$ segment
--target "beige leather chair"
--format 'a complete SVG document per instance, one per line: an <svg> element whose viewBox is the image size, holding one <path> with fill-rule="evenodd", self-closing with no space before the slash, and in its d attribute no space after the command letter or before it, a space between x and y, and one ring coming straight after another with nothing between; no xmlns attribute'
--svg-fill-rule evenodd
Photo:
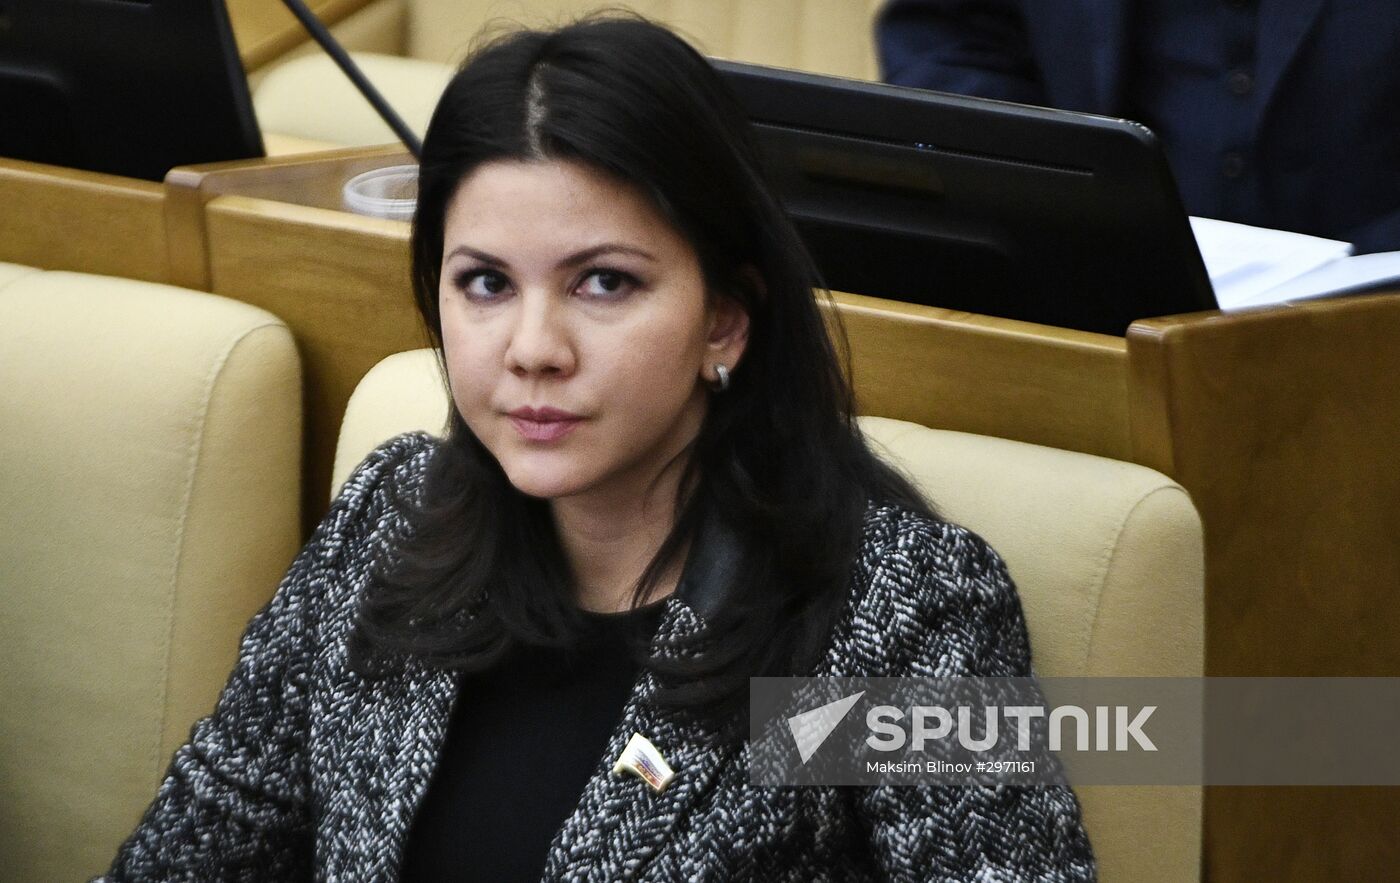
<svg viewBox="0 0 1400 883"><path fill-rule="evenodd" d="M536 26L561 23L602 7L632 10L674 27L705 53L724 58L856 78L875 79L878 75L873 39L873 20L883 0L625 0L616 4L599 0L378 0L338 25L335 32L352 46L375 46L380 51L353 53L368 77L421 136L450 74L482 32L519 23ZM254 107L271 149L301 149L281 135L318 144L361 145L390 143L397 140L331 61L318 51L303 50L255 73ZM398 39L397 49L386 55L381 47Z"/></svg>
<svg viewBox="0 0 1400 883"><path fill-rule="evenodd" d="M239 636L251 614L267 600L299 546L301 387L299 362L289 330L272 315L234 300L150 283L0 264L0 661L0 879L22 883L80 880L104 870L149 803L173 753L197 718L208 713L235 660Z"/></svg>
<svg viewBox="0 0 1400 883"><path fill-rule="evenodd" d="M933 429L878 417L863 417L861 426L877 448L902 467L938 505L946 517L981 534L1004 558L1019 587L1031 634L1036 670L1041 677L1147 676L1200 677L1203 672L1203 567L1201 521L1183 489L1165 476L1133 464L1007 440ZM1175 883L1199 879L1201 790L1193 787L1099 787L1078 789L1104 883ZM446 424L448 400L433 352L422 350L392 355L369 372L350 400L339 439L333 481L337 489L360 460L380 442L401 432L422 429L440 435Z"/></svg>

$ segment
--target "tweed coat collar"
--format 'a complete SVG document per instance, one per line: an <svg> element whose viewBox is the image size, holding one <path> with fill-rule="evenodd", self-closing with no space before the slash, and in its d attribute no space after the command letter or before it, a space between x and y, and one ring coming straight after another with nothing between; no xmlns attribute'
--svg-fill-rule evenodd
<svg viewBox="0 0 1400 883"><path fill-rule="evenodd" d="M742 754L742 744L724 743L711 725L683 710L660 709L647 700L657 688L654 676L645 670L639 677L573 812L557 831L547 853L545 875L547 880L596 881L642 878L648 864L692 806L706 793L719 769ZM397 724L396 731L379 733L383 746L395 746L388 761L409 774L385 777L384 786L361 795L371 803L360 817L377 830L354 832L348 840L382 845L377 855L364 854L365 866L347 878L393 880L397 874L411 822L427 791L440 756L461 679L458 673L411 666L395 694L399 701L412 697L407 714L383 716ZM740 553L738 540L714 518L705 521L685 565L676 592L666 600L651 646L651 654L674 658L683 654L676 646L703 630L707 617L722 606L731 588ZM651 740L677 774L661 795L635 776L614 774L611 767L634 732ZM559 738L568 739L568 722L560 721ZM523 770L529 758L519 758Z"/></svg>

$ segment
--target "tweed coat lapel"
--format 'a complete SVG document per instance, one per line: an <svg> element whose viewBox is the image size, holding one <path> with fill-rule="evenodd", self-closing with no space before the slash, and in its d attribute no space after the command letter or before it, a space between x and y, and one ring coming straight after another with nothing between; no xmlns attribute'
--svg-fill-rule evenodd
<svg viewBox="0 0 1400 883"><path fill-rule="evenodd" d="M641 674L573 813L556 833L547 856L545 878L552 881L607 881L635 879L686 812L709 788L717 771L736 753L735 747L722 748L713 729L678 713L657 710L646 701L656 687L652 674ZM411 823L431 783L444 741L460 679L453 673L414 667L399 682L405 715L370 715L393 725L378 727L371 751L382 756L382 768L395 772L357 788L360 811L350 815L371 827L343 831L352 861L337 865L333 879L392 882L397 876ZM649 737L678 775L661 795L656 794L640 778L612 774L613 764L634 731ZM673 656L666 643L695 634L704 624L696 612L676 595L666 601L651 652ZM560 722L562 738L568 722Z"/></svg>
<svg viewBox="0 0 1400 883"><path fill-rule="evenodd" d="M636 684L574 811L556 833L547 856L545 878L551 881L611 881L635 878L690 807L707 791L716 772L735 752L721 750L712 729L681 714L657 710L646 701L657 685L650 673L643 673ZM398 773L368 784L359 794L366 804L359 818L373 821L373 828L349 839L360 844L379 844L372 848L354 850L355 866L339 879L390 881L396 879L413 817L426 795L441 753L460 680L454 673L417 668L405 675L402 695L415 697L402 705L408 713L393 718L394 726L380 729L383 768ZM614 774L611 767L635 731L648 737L678 773L667 789L659 796L639 778ZM694 635L704 624L684 602L675 597L667 600L651 651L669 656L665 641ZM567 722L560 721L561 739L567 735Z"/></svg>
<svg viewBox="0 0 1400 883"><path fill-rule="evenodd" d="M327 880L363 883L393 883L398 877L411 823L428 789L439 760L460 678L456 672L430 669L411 661L399 676L364 683L360 695L346 698L338 713L343 738L323 775L338 785L332 787L319 824L323 830L318 845Z"/></svg>
<svg viewBox="0 0 1400 883"><path fill-rule="evenodd" d="M723 745L713 726L684 712L658 709L649 701L657 686L653 674L642 672L574 810L555 835L546 858L547 880L588 881L635 879L688 811L709 789L717 772L743 749L741 745ZM355 777L353 807L341 807L327 850L329 879L386 882L396 879L412 821L427 792L441 754L461 676L410 662L399 678L367 684L360 702L343 708L345 729L356 733L354 758L376 758L375 768ZM675 594L666 600L651 646L652 654L676 659L685 653L678 646L704 629L705 617L724 603L740 558L738 542L732 533L712 519L702 525ZM612 774L613 764L635 731L647 736L676 771L676 777L661 795L635 776ZM566 736L567 722L560 722L561 738Z"/></svg>
<svg viewBox="0 0 1400 883"><path fill-rule="evenodd" d="M642 673L575 810L556 834L547 857L545 879L553 881L605 881L637 879L690 809L711 789L716 774L742 752L742 746L725 741L712 724L685 712L657 708L649 700L658 686L651 672ZM675 594L667 600L650 648L653 655L680 659L684 644L703 630L707 619L727 601L742 554L738 538L716 517L703 522ZM665 791L658 795L638 777L614 774L611 768L633 733L640 733L654 744L677 774Z"/></svg>
<svg viewBox="0 0 1400 883"><path fill-rule="evenodd" d="M402 775L392 778L382 794L382 811L369 816L378 819L384 834L393 845L390 881L397 878L412 821L428 790L445 742L453 705L461 680L460 675L454 672L416 667L409 675L405 695L412 700L404 703L407 713L399 719L397 728L385 733L386 744L399 746L398 757L391 760L392 767L402 771Z"/></svg>
<svg viewBox="0 0 1400 883"><path fill-rule="evenodd" d="M547 856L545 878L552 881L608 881L638 879L649 862L690 808L708 792L718 771L738 753L738 746L725 746L711 727L683 713L657 709L646 700L657 687L652 674L643 672L574 811L557 832ZM662 794L655 794L647 783L633 776L613 774L612 766L635 731L650 739L676 772L676 777ZM654 654L673 655L663 646L667 639L695 635L703 626L703 620L683 601L676 597L668 599L652 648Z"/></svg>

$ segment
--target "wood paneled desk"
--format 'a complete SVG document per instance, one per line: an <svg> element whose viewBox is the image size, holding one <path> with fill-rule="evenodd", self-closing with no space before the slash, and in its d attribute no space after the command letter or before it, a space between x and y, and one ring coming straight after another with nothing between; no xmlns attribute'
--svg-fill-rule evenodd
<svg viewBox="0 0 1400 883"><path fill-rule="evenodd" d="M1314 302L1230 315L1207 313L1140 321L1122 339L848 295L836 296L850 341L861 410L944 428L994 435L1138 462L1171 475L1190 491L1206 525L1206 671L1217 676L1379 676L1400 674L1400 301L1399 294ZM313 517L325 510L332 453L344 404L363 372L388 353L425 345L408 292L408 224L354 216L338 209L339 185L357 170L402 161L401 151L384 147L176 170L162 187L0 161L0 260L162 279L255 303L287 320L302 347L308 397L306 510ZM1393 820L1400 814L1400 788L1218 788L1208 790L1205 852L1208 879L1215 881L1377 879L1400 865Z"/></svg>

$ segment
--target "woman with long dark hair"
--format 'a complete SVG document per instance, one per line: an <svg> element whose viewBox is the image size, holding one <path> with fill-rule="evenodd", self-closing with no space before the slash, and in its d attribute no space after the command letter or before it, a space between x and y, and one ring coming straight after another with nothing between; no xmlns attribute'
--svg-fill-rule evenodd
<svg viewBox="0 0 1400 883"><path fill-rule="evenodd" d="M1030 675L1029 649L1019 603L1001 561L973 534L939 520L908 482L870 452L854 422L852 396L815 295L821 280L767 186L745 117L708 62L668 31L638 19L605 17L546 32L515 32L476 51L448 86L425 137L412 242L414 294L441 355L454 406L445 440L414 433L386 442L359 466L269 605L251 622L237 667L213 715L197 724L141 825L120 852L109 879L568 880L1086 880L1095 870L1074 797L1066 787L767 789L750 785L743 710L750 676ZM654 787L612 770L638 733L675 769Z"/></svg>

